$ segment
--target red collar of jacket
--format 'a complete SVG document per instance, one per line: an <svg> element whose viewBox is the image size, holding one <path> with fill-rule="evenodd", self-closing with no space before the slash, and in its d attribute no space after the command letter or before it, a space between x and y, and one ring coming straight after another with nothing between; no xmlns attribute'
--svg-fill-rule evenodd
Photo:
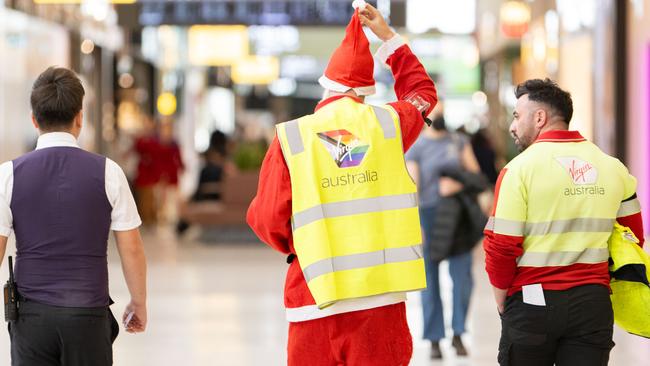
<svg viewBox="0 0 650 366"><path fill-rule="evenodd" d="M346 97L350 98L359 103L363 103L361 99L353 96L347 95L337 95L325 99L318 103L315 109L315 111L317 111L321 108L335 101Z"/></svg>
<svg viewBox="0 0 650 366"><path fill-rule="evenodd" d="M535 142L581 142L586 140L578 131L560 130L551 130L553 131L548 131L540 135Z"/></svg>

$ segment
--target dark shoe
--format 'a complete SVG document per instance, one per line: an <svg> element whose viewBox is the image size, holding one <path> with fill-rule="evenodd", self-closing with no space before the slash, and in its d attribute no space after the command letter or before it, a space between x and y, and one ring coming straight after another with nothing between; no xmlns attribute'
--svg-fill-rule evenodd
<svg viewBox="0 0 650 366"><path fill-rule="evenodd" d="M442 359L442 355L439 344L440 343L432 341L431 344L431 351L430 358L433 359Z"/></svg>
<svg viewBox="0 0 650 366"><path fill-rule="evenodd" d="M454 335L452 341L452 345L455 349L458 356L466 356L469 354L468 353L463 343L460 335Z"/></svg>

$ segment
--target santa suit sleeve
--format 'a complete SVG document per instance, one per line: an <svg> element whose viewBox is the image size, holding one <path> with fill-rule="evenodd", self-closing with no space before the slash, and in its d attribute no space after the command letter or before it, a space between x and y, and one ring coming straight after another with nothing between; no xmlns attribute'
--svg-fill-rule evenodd
<svg viewBox="0 0 650 366"><path fill-rule="evenodd" d="M276 135L269 147L261 168L257 194L250 205L247 214L247 223L261 240L276 250L286 254L290 253L291 233L291 183L288 168L284 159L279 142Z"/></svg>
<svg viewBox="0 0 650 366"><path fill-rule="evenodd" d="M384 43L377 51L375 55L380 61L390 67L395 80L394 90L399 101L388 103L399 114L403 140L404 151L408 150L418 137L424 125L424 116L428 115L435 106L438 100L435 85L420 62L400 36L396 34L393 38ZM430 106L423 114L409 101L414 96L418 96Z"/></svg>

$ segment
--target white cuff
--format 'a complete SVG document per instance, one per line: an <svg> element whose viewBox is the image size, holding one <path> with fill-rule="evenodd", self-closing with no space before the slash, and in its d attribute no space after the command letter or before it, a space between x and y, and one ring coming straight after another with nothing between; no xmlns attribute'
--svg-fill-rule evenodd
<svg viewBox="0 0 650 366"><path fill-rule="evenodd" d="M398 34L395 34L392 38L382 44L376 52L375 55L385 66L387 60L397 49L406 44L402 37Z"/></svg>
<svg viewBox="0 0 650 366"><path fill-rule="evenodd" d="M0 226L0 236L3 236L8 238L11 234L13 229L5 227L4 226Z"/></svg>
<svg viewBox="0 0 650 366"><path fill-rule="evenodd" d="M135 229L141 226L142 222L139 218L136 220L134 220L130 222L121 222L111 223L110 230L115 231L127 231Z"/></svg>

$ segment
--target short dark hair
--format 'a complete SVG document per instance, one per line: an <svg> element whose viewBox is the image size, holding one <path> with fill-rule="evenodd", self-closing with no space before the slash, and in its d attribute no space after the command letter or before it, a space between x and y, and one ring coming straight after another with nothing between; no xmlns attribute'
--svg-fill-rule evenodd
<svg viewBox="0 0 650 366"><path fill-rule="evenodd" d="M66 68L54 67L50 67L39 75L33 85L30 98L32 112L41 130L50 131L69 128L76 115L81 111L85 92L80 80L74 72Z"/></svg>
<svg viewBox="0 0 650 366"><path fill-rule="evenodd" d="M543 80L539 79L530 79L518 85L515 90L515 94L518 99L524 95L528 95L529 100L541 103L543 103L552 108L560 115L567 124L570 122L573 112L573 106L570 93L563 90L553 81L547 78Z"/></svg>

